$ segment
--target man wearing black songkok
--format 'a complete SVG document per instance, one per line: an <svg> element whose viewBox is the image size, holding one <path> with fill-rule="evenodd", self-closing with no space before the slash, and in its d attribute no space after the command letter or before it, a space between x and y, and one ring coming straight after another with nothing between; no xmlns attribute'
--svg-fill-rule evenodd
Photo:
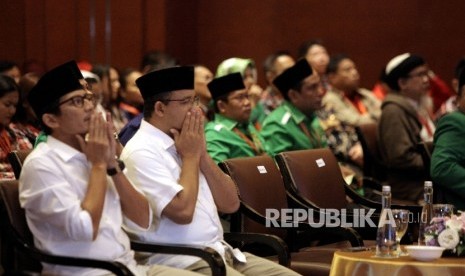
<svg viewBox="0 0 465 276"><path fill-rule="evenodd" d="M144 117L138 131L128 142L123 150L121 157L124 161L128 170L128 177L148 196L153 213L153 223L148 231L137 231L133 233L137 238L146 241L208 246L216 250L226 261L228 275L296 275L293 271L269 261L247 253L243 253L228 246L223 239L223 232L218 213L233 213L239 208L239 200L234 183L227 175L223 173L207 153L204 132L204 117L194 90L194 67L180 66L151 72L135 80L144 98ZM141 256L141 261L151 264L155 263L178 267L204 274L211 275L211 271L207 263L195 257L159 254Z"/></svg>

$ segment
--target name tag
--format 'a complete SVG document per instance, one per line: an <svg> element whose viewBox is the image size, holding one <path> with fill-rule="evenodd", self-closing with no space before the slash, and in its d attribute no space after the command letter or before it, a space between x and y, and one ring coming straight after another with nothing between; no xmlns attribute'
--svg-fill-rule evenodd
<svg viewBox="0 0 465 276"><path fill-rule="evenodd" d="M318 167L324 167L325 165L325 163L323 159L321 158L319 159L318 159L315 161Z"/></svg>
<svg viewBox="0 0 465 276"><path fill-rule="evenodd" d="M266 168L264 167L266 166L257 166L257 168L260 174L266 174L267 172Z"/></svg>

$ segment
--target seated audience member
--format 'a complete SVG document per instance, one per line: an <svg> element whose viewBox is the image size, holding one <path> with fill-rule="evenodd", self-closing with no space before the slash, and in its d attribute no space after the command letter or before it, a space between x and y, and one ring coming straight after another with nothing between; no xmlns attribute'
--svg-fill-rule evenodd
<svg viewBox="0 0 465 276"><path fill-rule="evenodd" d="M253 124L249 123L249 119L251 112L251 106L247 92L240 73L234 73L222 77L216 78L207 85L213 97L215 114L213 120L206 124L205 133L208 153L217 164L227 159L238 157L248 157L264 154L263 141Z"/></svg>
<svg viewBox="0 0 465 276"><path fill-rule="evenodd" d="M323 105L332 107L335 111L336 117L343 122L354 126L366 123L370 123L378 121L381 113L381 101L376 98L371 91L359 87L360 83L360 76L355 64L348 56L341 54L331 57L326 72L331 88L327 92L323 98Z"/></svg>
<svg viewBox="0 0 465 276"><path fill-rule="evenodd" d="M18 85L21 76L21 72L19 66L15 63L11 61L5 60L0 60L0 73L1 75L5 75L11 77Z"/></svg>
<svg viewBox="0 0 465 276"><path fill-rule="evenodd" d="M322 108L322 99L324 92L317 72L313 70L305 59L302 59L293 66L287 69L273 81L274 85L280 90L285 100L281 106L276 109L265 119L262 129L260 133L265 141L265 147L269 150L270 154L276 154L285 151L330 147L340 161L354 163L354 165L361 165L363 154L354 129L341 123L334 115L333 111Z"/></svg>
<svg viewBox="0 0 465 276"><path fill-rule="evenodd" d="M143 75L140 72L132 68L128 68L123 70L120 76L120 85L121 83L120 92L121 102L119 103L119 107L123 115L128 122L141 113L143 106L143 99L141 94L135 82L136 79Z"/></svg>
<svg viewBox="0 0 465 276"><path fill-rule="evenodd" d="M223 231L217 211L227 213L235 212L239 206L239 201L234 183L227 175L223 173L207 153L204 132L204 118L200 109L196 104L197 99L193 88L194 80L194 68L189 66L169 68L151 72L139 78L136 82L144 98L144 116L139 129L132 139L126 144L121 156L128 170L128 176L147 196L154 213L153 222L149 231L137 231L132 234L142 241L156 241L170 243L208 246L218 251L226 261L228 275L291 275L297 275L290 270L272 262L247 253L232 251L223 239ZM146 263L163 264L210 275L211 271L207 263L195 257L159 254L141 256L140 260ZM248 258L244 263L238 255Z"/></svg>
<svg viewBox="0 0 465 276"><path fill-rule="evenodd" d="M195 74L194 89L196 94L199 98L199 105L203 113L205 122L210 118L207 117L212 117L211 113L208 109L208 103L211 99L211 95L207 87L207 83L213 78L213 74L205 67L201 65L196 65L194 70ZM118 136L120 141L123 146L130 140L137 131L143 118L143 113L141 113L134 118L119 132Z"/></svg>
<svg viewBox="0 0 465 276"><path fill-rule="evenodd" d="M465 210L465 148L463 145L463 137L465 137L465 70L462 70L458 77L459 83L457 86L458 93L456 99L458 110L450 113L440 119L434 136L434 149L431 161L431 176L434 182L439 185L442 189L444 197L447 203L451 203L459 210Z"/></svg>
<svg viewBox="0 0 465 276"><path fill-rule="evenodd" d="M263 113L263 106L259 103L263 90L257 83L257 71L255 63L252 59L236 58L229 58L220 63L217 69L216 77L221 77L229 74L238 72L242 75L244 83L248 92L251 105L252 109L252 113L250 117L250 121L255 125L258 130L261 126L259 122L261 117Z"/></svg>
<svg viewBox="0 0 465 276"><path fill-rule="evenodd" d="M91 72L95 74L100 78L101 88L101 104L105 109L111 113L112 119L114 124L117 131L121 130L128 122L119 106L121 99L119 96L119 92L121 85L119 79L119 73L117 69L113 67L108 65L97 64L92 66Z"/></svg>
<svg viewBox="0 0 465 276"><path fill-rule="evenodd" d="M298 50L298 59L305 58L311 66L318 74L324 90L326 92L331 88L327 78L326 71L330 58L329 54L322 41L318 39L314 39L303 42L300 46Z"/></svg>
<svg viewBox="0 0 465 276"><path fill-rule="evenodd" d="M289 53L285 51L279 51L270 55L265 59L263 67L267 84L267 86L263 92L259 104L263 105L263 112L258 119L261 125L264 119L275 109L282 104L284 99L280 92L272 83L275 78L279 75L286 69L294 65L295 61Z"/></svg>
<svg viewBox="0 0 465 276"><path fill-rule="evenodd" d="M10 124L10 128L22 134L22 136L26 136L32 145L35 143L36 139L39 134L40 130L40 124L32 108L27 99L30 91L39 79L38 75L34 73L27 73L21 77L19 82L20 98L20 103L17 107L16 112L12 119L12 123Z"/></svg>
<svg viewBox="0 0 465 276"><path fill-rule="evenodd" d="M421 141L431 141L435 127L432 121L421 108L421 103L428 93L429 87L428 67L422 57L405 53L395 57L386 65L386 81L392 91L386 97L382 105L382 114L378 125L379 148L384 163L387 167L387 179L392 188L393 198L415 201L420 200L423 194L423 185L425 170L421 155L417 150L417 144Z"/></svg>
<svg viewBox="0 0 465 276"><path fill-rule="evenodd" d="M0 179L15 179L14 173L7 157L8 153L14 150L20 150L31 149L33 145L22 131L18 131L11 122L12 119L15 114L18 105L20 105L20 95L19 88L14 79L8 76L0 74Z"/></svg>
<svg viewBox="0 0 465 276"><path fill-rule="evenodd" d="M194 89L196 94L199 98L199 106L201 109L206 120L207 121L212 119L213 111L209 107L212 97L212 96L207 86L213 79L213 74L206 66L202 65L194 65Z"/></svg>
<svg viewBox="0 0 465 276"><path fill-rule="evenodd" d="M106 110L102 105L103 98L101 81L99 77L99 76L89 71L83 70L81 68L81 73L95 97L96 105L95 109L97 113L100 112L103 114L105 119Z"/></svg>
<svg viewBox="0 0 465 276"><path fill-rule="evenodd" d="M46 141L39 144L25 160L19 183L19 194L21 206L25 209L27 221L34 237L35 247L51 254L91 258L121 262L137 275L175 275L189 272L175 271L171 268L156 266L138 266L134 258L134 252L130 250L130 242L122 227L122 222L126 222L126 227L145 231L150 226L152 214L147 199L129 181L121 170L115 157L115 143L110 117L105 121L101 115L94 112L95 100L77 66L73 60L48 71L30 92L29 100L48 137ZM46 275L108 275L108 271L98 269L63 266L44 263L42 273Z"/></svg>
<svg viewBox="0 0 465 276"><path fill-rule="evenodd" d="M452 80L451 79L451 84L456 94L455 94L451 96L444 102L442 104L436 112L435 115L435 120L437 121L443 116L449 113L453 112L457 110L457 103L456 99L458 91L459 76L462 71L465 67L465 57L462 57L458 62L455 68L454 72L454 76Z"/></svg>

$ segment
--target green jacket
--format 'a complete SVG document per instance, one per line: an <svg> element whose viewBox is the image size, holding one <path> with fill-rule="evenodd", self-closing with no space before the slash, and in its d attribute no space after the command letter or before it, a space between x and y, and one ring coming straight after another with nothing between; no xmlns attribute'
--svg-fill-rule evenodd
<svg viewBox="0 0 465 276"><path fill-rule="evenodd" d="M284 101L282 105L269 114L269 116L263 121L262 129L260 133L265 141L265 147L269 150L272 155L285 151L308 149L327 147L327 142L324 130L321 126L319 120L315 114L310 119L300 111L293 105L287 101ZM313 134L316 139L311 140L304 132L300 124L303 123L311 134Z"/></svg>
<svg viewBox="0 0 465 276"><path fill-rule="evenodd" d="M207 145L207 150L209 154L216 163L219 163L224 160L239 157L251 157L266 152L263 140L254 126L250 123L240 125L239 123L216 113L213 121L208 122L205 128L205 134ZM242 133L243 137L237 131Z"/></svg>
<svg viewBox="0 0 465 276"><path fill-rule="evenodd" d="M440 186L444 192L446 202L455 205L456 210L465 210L465 147L462 140L465 136L465 114L459 111L456 111L449 114L440 119L434 135L434 149L431 162L431 176L434 182Z"/></svg>

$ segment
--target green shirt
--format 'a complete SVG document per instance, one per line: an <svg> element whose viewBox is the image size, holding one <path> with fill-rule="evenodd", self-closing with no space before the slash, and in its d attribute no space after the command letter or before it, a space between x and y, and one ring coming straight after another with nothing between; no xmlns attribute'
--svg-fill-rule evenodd
<svg viewBox="0 0 465 276"><path fill-rule="evenodd" d="M283 104L273 111L263 122L262 129L260 133L265 141L265 146L273 155L285 151L308 149L327 147L327 143L325 133L320 124L319 120L315 114L310 118L309 118L288 101L284 101ZM310 138L304 131L305 127L313 138Z"/></svg>
<svg viewBox="0 0 465 276"><path fill-rule="evenodd" d="M205 128L205 133L207 145L207 150L209 154L216 163L219 163L224 160L239 157L251 157L263 153L263 140L254 126L250 123L244 124L240 124L236 121L230 119L216 113L213 121L208 122Z"/></svg>
<svg viewBox="0 0 465 276"><path fill-rule="evenodd" d="M434 136L434 148L431 161L431 176L433 181L442 189L446 202L454 205L457 210L465 210L465 148L463 144L463 139L465 136L465 114L459 111L456 111L442 117L439 121Z"/></svg>

